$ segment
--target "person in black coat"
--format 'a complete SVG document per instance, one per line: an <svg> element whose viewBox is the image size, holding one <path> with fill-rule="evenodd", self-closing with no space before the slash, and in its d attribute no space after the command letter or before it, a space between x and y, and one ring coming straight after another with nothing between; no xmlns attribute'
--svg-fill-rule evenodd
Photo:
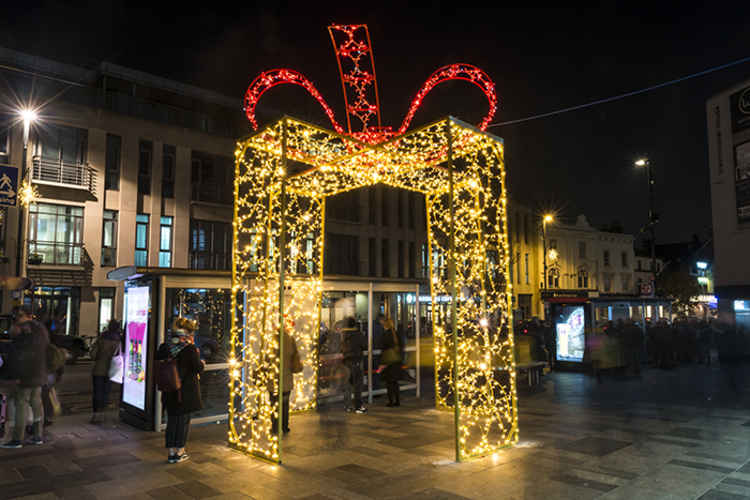
<svg viewBox="0 0 750 500"><path fill-rule="evenodd" d="M12 439L1 446L5 448L21 448L26 424L26 412L30 405L32 411L33 431L32 444L42 444L43 426L42 386L47 382L47 349L49 342L49 335L43 324L33 319L31 311L27 306L19 306L14 311L16 322L10 333L13 343L13 351L8 362L12 378L16 381L11 403L15 409L15 418Z"/></svg>
<svg viewBox="0 0 750 500"><path fill-rule="evenodd" d="M185 452L185 448L190 426L191 413L203 409L200 386L200 373L204 370L205 362L201 360L199 350L194 344L194 333L197 328L197 322L184 318L177 318L174 323L170 340L159 347L156 354L156 361L167 360L171 358L176 360L178 372L182 387L177 391L162 392L162 403L167 412L167 426L165 434L165 444L169 451L168 463L178 463L189 459L189 455Z"/></svg>

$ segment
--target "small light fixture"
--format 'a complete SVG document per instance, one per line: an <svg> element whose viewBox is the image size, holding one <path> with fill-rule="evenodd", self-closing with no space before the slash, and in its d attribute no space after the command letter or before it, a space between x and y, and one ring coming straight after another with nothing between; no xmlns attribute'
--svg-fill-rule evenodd
<svg viewBox="0 0 750 500"><path fill-rule="evenodd" d="M544 222L549 223L553 222L554 220L554 216L551 214L545 214L544 217Z"/></svg>
<svg viewBox="0 0 750 500"><path fill-rule="evenodd" d="M647 165L648 161L648 159L644 158L640 158L636 160L634 164L638 167L643 167Z"/></svg>
<svg viewBox="0 0 750 500"><path fill-rule="evenodd" d="M700 269L704 270L708 268L708 263L703 261L698 261L697 263L696 261L696 266L699 270Z"/></svg>

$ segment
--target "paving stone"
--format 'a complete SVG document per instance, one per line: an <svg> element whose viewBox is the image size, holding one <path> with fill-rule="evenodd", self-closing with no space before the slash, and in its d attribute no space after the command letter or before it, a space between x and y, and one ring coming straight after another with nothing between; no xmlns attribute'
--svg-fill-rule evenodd
<svg viewBox="0 0 750 500"><path fill-rule="evenodd" d="M568 442L558 443L558 447L569 451L573 451L579 453L601 457L613 452L631 445L633 443L621 441L594 437L587 437L585 438Z"/></svg>

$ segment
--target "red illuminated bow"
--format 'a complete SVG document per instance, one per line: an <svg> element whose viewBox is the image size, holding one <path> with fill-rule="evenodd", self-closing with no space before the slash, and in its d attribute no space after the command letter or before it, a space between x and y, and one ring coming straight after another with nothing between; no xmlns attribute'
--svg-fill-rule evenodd
<svg viewBox="0 0 750 500"><path fill-rule="evenodd" d="M484 71L473 65L462 63L453 64L439 68L425 82L413 100L399 129L394 133L390 127L381 127L378 97L373 55L367 25L332 25L329 29L336 54L340 72L347 113L348 134L369 143L378 143L391 137L405 134L417 110L428 93L437 85L448 80L463 80L473 83L482 90L488 101L489 112L478 125L479 130L485 130L494 116L498 102L494 83ZM274 69L262 73L252 81L245 95L244 106L247 117L256 131L258 127L255 111L259 99L266 91L275 86L283 84L293 84L301 86L320 104L337 132L341 134L347 133L336 120L333 112L311 81L299 72L289 69ZM352 132L351 125L352 118L357 118L362 124L362 132ZM369 126L368 122L373 115L377 116L378 126ZM375 103L370 103L373 92Z"/></svg>

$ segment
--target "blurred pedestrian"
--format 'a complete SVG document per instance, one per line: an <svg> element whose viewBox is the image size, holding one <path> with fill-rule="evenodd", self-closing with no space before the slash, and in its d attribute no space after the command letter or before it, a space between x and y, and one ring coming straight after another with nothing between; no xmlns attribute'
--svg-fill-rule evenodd
<svg viewBox="0 0 750 500"><path fill-rule="evenodd" d="M362 369L363 353L367 348L364 336L357 326L354 318L349 317L344 320L342 351L344 363L348 370L349 374L349 378L348 382L344 387L344 397L345 409L349 412L353 411L360 414L368 412L362 403L363 370ZM352 406L352 394L355 398Z"/></svg>
<svg viewBox="0 0 750 500"><path fill-rule="evenodd" d="M170 340L159 346L156 355L159 366L157 370L157 383L162 393L162 403L167 413L167 425L165 437L169 463L178 463L190 459L185 449L190 427L191 413L203 409L199 378L205 367L205 362L200 359L200 353L194 342L194 333L197 329L197 322L186 318L179 317L174 320Z"/></svg>
<svg viewBox="0 0 750 500"><path fill-rule="evenodd" d="M10 335L13 342L13 351L10 362L13 366L14 372L18 378L12 396L15 411L14 424L12 439L1 446L5 448L22 448L28 408L31 407L32 421L32 433L31 444L43 444L43 408L41 396L42 386L47 382L47 349L49 342L49 334L43 324L33 319L29 306L19 306L14 309L15 323L11 330Z"/></svg>
<svg viewBox="0 0 750 500"><path fill-rule="evenodd" d="M383 366L382 373L386 384L388 400L387 407L395 407L400 406L400 398L399 381L401 378L402 360L401 355L401 347L392 320L388 318L383 321L384 328L383 345L383 349L380 362Z"/></svg>
<svg viewBox="0 0 750 500"><path fill-rule="evenodd" d="M282 431L285 433L290 433L290 398L294 380L292 375L302 371L302 367L300 358L296 343L293 337L290 333L294 330L295 324L293 320L285 317L284 341L283 348L284 351L282 385L281 389L282 395L280 408L272 415L272 424L271 433L278 434L278 419L276 415L281 412ZM270 401L273 407L278 403L278 390L275 384L271 387Z"/></svg>
<svg viewBox="0 0 750 500"><path fill-rule="evenodd" d="M92 404L93 412L90 422L95 424L103 421L101 413L107 409L112 382L110 378L110 370L113 358L121 353L122 345L122 330L120 322L113 318L100 334L92 348L91 355L93 361L92 376L93 389L92 394Z"/></svg>

